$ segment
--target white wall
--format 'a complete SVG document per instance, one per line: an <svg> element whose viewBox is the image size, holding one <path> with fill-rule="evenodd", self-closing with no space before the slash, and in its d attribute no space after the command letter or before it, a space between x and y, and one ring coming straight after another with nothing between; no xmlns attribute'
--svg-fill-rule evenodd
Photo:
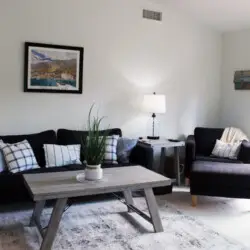
<svg viewBox="0 0 250 250"><path fill-rule="evenodd" d="M250 99L250 90L235 90L233 81L234 79L234 74L236 70L250 70L250 30L244 30L235 32L227 33L223 35L223 57L222 80L222 88L221 107L220 123L222 127L231 126L235 126L240 128L246 133L250 136L250 117L249 113Z"/></svg>
<svg viewBox="0 0 250 250"><path fill-rule="evenodd" d="M141 0L0 0L0 134L37 132L45 129L70 128L78 128L83 126L86 120L88 109L94 100L100 107L100 114L108 116L107 121L112 127L121 127L126 135L133 136L145 135L148 122L148 117L140 110L143 94L154 92L166 94L167 104L167 113L159 117L161 121L161 134L171 137L191 133L195 126L216 126L219 116L221 45L221 38L219 34L199 25L172 7L170 1L164 5L151 1ZM83 95L23 93L23 41L28 41L81 46L85 49L83 80ZM163 11L163 23L145 20L141 18L143 8Z"/></svg>

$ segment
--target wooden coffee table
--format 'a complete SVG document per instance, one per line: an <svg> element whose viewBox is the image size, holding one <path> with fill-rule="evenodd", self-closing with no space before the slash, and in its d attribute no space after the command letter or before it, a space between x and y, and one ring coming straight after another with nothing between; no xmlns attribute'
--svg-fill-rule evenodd
<svg viewBox="0 0 250 250"><path fill-rule="evenodd" d="M162 232L163 230L161 220L159 215L158 208L152 189L153 187L157 187L171 185L171 179L165 177L140 166L133 166L129 167L124 167L104 169L104 176L102 180L96 181L85 181L81 183L76 180L76 175L83 172L81 171L74 171L47 173L35 174L24 174L23 176L27 187L34 201L36 202L30 225L37 227L43 239L40 250L46 250L51 249L58 229L59 224L67 202L67 198L108 193L119 192L123 192L126 204L128 208L128 212L132 211L137 213L153 225L155 232ZM131 190L144 190L146 200L150 216L149 216L134 206ZM56 202L46 230L41 227L40 220L41 214L46 202L45 200L56 199Z"/></svg>

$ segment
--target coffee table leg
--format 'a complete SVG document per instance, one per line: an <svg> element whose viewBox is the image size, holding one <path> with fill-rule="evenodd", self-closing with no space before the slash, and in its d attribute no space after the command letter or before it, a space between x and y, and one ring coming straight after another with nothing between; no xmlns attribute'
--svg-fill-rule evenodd
<svg viewBox="0 0 250 250"><path fill-rule="evenodd" d="M162 147L161 150L160 161L160 165L159 172L157 173L164 175L165 177L165 168L166 152L166 147Z"/></svg>
<svg viewBox="0 0 250 250"><path fill-rule="evenodd" d="M33 211L33 212L30 222L30 226L35 226L35 220L40 223L40 218L45 205L45 201L46 203L45 199L44 201L40 201L36 202L35 207Z"/></svg>
<svg viewBox="0 0 250 250"><path fill-rule="evenodd" d="M126 201L126 203L130 205L134 205L134 203L131 190L125 190L124 192L123 190L124 197ZM128 212L132 212L132 211L128 206Z"/></svg>
<svg viewBox="0 0 250 250"><path fill-rule="evenodd" d="M47 230L46 231L45 236L42 243L40 250L47 250L51 249L54 240L56 235L61 218L65 207L66 206L67 198L62 198L57 200L50 219Z"/></svg>
<svg viewBox="0 0 250 250"><path fill-rule="evenodd" d="M156 201L152 188L146 188L148 189L144 189L145 196L147 204L154 228L155 232L163 232L163 228L161 220L159 215L158 206L156 202Z"/></svg>

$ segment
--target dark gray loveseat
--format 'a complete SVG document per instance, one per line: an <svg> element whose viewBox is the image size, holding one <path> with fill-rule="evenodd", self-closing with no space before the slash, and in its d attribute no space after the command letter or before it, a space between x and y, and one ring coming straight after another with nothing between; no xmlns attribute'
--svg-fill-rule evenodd
<svg viewBox="0 0 250 250"><path fill-rule="evenodd" d="M189 179L190 185L190 191L192 195L202 195L226 197L239 198L250 198L250 143L246 141L243 141L241 147L238 157L238 159L234 160L223 158L212 157L211 153L215 144L216 140L221 138L224 129L216 128L204 128L196 127L193 135L188 136L186 143L185 177ZM192 200L196 203L196 199Z"/></svg>
<svg viewBox="0 0 250 250"><path fill-rule="evenodd" d="M87 137L88 131L78 131L62 129L58 129L57 134L54 130L50 130L35 134L23 135L12 135L0 136L0 140L2 140L7 143L13 143L18 142L24 140L28 140L33 150L38 163L41 168L29 170L19 173L13 174L7 171L0 173L0 204L10 204L15 202L19 202L32 201L28 191L25 186L22 174L27 173L36 173L57 172L64 171L83 170L85 166L75 164L59 167L45 168L45 158L44 153L43 144L54 144L65 145L80 144L83 136ZM153 157L153 150L150 148L144 148L137 145L132 151L130 157L130 163L127 165L141 165L145 167L150 169L152 165ZM109 129L109 136L114 134L122 136L122 132L119 128ZM125 166L120 164L116 165L103 165L102 168L112 167Z"/></svg>

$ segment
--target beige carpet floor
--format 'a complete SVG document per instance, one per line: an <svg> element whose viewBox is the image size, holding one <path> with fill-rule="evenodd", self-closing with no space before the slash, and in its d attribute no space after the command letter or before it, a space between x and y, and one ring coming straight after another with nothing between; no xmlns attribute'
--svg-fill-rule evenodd
<svg viewBox="0 0 250 250"><path fill-rule="evenodd" d="M206 225L218 232L233 239L234 239L248 247L250 247L250 200L244 199L234 199L214 197L200 196L198 198L198 204L196 208L191 207L191 197L189 192L189 188L183 187L175 187L172 194L165 196L167 200L179 210L186 214L198 219Z"/></svg>

